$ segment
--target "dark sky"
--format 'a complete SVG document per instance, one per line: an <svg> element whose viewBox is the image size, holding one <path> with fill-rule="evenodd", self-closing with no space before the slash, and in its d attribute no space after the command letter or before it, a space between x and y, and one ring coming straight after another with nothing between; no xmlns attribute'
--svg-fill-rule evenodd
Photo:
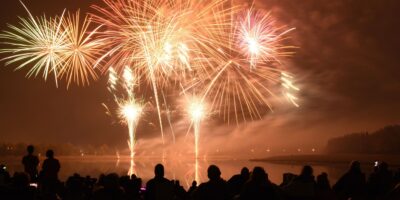
<svg viewBox="0 0 400 200"><path fill-rule="evenodd" d="M202 131L202 140L213 148L220 148L221 144L228 150L247 149L251 148L262 149L266 147L279 148L283 146L312 146L321 147L328 138L350 132L361 131L372 131L389 124L400 123L400 2L396 0L269 0L256 0L256 5L271 10L273 15L281 22L297 29L291 35L298 48L288 64L289 69L296 74L297 82L301 89L300 96L301 108L284 107L256 122L244 124L238 127L216 124L210 120ZM64 86L57 88L51 79L46 82L39 78L25 79L25 70L13 72L13 66L4 66L1 62L0 73L0 141L46 143L70 142L81 144L96 144L107 143L111 145L126 145L126 130L113 119L106 115L101 103L109 101L110 97L107 91L105 77L87 87L72 87L67 91ZM73 11L79 8L83 11L91 11L90 5L101 0L78 1L74 0L25 0L26 5L35 16L44 13L48 15L59 14L66 8ZM4 30L7 23L15 24L18 16L28 16L18 0L3 0L0 10L0 28ZM143 128L139 128L138 138L143 147L159 144L159 133ZM186 131L181 122L175 122L177 135L185 135ZM139 132L146 129L145 133Z"/></svg>

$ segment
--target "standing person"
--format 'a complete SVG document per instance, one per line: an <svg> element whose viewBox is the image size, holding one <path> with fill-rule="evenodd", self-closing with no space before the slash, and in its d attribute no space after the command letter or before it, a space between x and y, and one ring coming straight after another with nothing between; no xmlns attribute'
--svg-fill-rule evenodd
<svg viewBox="0 0 400 200"><path fill-rule="evenodd" d="M225 180L222 179L220 169L215 165L210 165L207 171L209 180L210 181L200 184L197 190L195 191L193 196L195 200L225 200L229 199L229 195L228 186Z"/></svg>
<svg viewBox="0 0 400 200"><path fill-rule="evenodd" d="M344 200L350 199L356 200L360 199L365 199L366 185L366 181L365 174L361 171L361 167L360 162L356 161L353 161L350 166L350 168L336 183L333 187L334 192L338 195L339 199Z"/></svg>
<svg viewBox="0 0 400 200"><path fill-rule="evenodd" d="M58 177L58 173L60 169L60 164L58 160L54 158L54 154L53 150L47 150L46 155L47 159L43 161L42 170L39 177L42 189L45 196L51 199L56 196L57 190L59 183Z"/></svg>
<svg viewBox="0 0 400 200"><path fill-rule="evenodd" d="M30 177L30 181L32 182L36 182L38 177L38 171L37 169L39 162L38 156L37 156L33 154L34 150L34 146L33 145L29 145L27 148L27 150L28 154L22 158L22 163L24 166L24 170Z"/></svg>
<svg viewBox="0 0 400 200"><path fill-rule="evenodd" d="M251 177L244 185L240 195L240 199L243 200L261 200L265 199L272 200L277 199L276 190L276 186L268 180L268 175L262 167L255 167L253 170Z"/></svg>
<svg viewBox="0 0 400 200"><path fill-rule="evenodd" d="M164 166L161 164L157 164L154 171L155 173L155 177L147 182L146 188L145 199L146 200L172 200L174 196L174 186L171 181L165 178L164 177Z"/></svg>

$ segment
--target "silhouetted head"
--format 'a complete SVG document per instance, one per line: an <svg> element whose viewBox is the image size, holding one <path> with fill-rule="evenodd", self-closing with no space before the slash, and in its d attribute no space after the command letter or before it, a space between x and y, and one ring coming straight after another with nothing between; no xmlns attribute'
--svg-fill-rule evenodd
<svg viewBox="0 0 400 200"><path fill-rule="evenodd" d="M328 178L328 174L324 172L322 173L321 174L317 176L317 186L321 189L330 189L330 184Z"/></svg>
<svg viewBox="0 0 400 200"><path fill-rule="evenodd" d="M254 168L252 174L252 180L258 182L260 182L268 180L268 176L264 169L261 167L257 167L259 166L255 167Z"/></svg>
<svg viewBox="0 0 400 200"><path fill-rule="evenodd" d="M313 175L313 168L311 166L307 165L305 165L302 170L301 172L301 176L306 177L312 177Z"/></svg>
<svg viewBox="0 0 400 200"><path fill-rule="evenodd" d="M130 180L134 180L138 178L135 174L132 174L130 178L132 179Z"/></svg>
<svg viewBox="0 0 400 200"><path fill-rule="evenodd" d="M155 168L154 172L156 177L164 177L164 166L161 164L157 164L155 167Z"/></svg>
<svg viewBox="0 0 400 200"><path fill-rule="evenodd" d="M361 172L361 166L359 161L352 161L350 165L350 171L355 172Z"/></svg>
<svg viewBox="0 0 400 200"><path fill-rule="evenodd" d="M50 149L46 151L46 157L49 158L54 158L54 151Z"/></svg>
<svg viewBox="0 0 400 200"><path fill-rule="evenodd" d="M197 182L195 181L192 182L192 187L196 187L197 186Z"/></svg>
<svg viewBox="0 0 400 200"><path fill-rule="evenodd" d="M28 154L33 154L34 150L34 146L33 145L29 145L28 144L27 149Z"/></svg>
<svg viewBox="0 0 400 200"><path fill-rule="evenodd" d="M116 173L112 173L107 175L104 177L104 187L107 188L118 188L119 186L119 177Z"/></svg>
<svg viewBox="0 0 400 200"><path fill-rule="evenodd" d="M219 168L215 165L210 165L207 171L208 173L208 178L211 180L216 180L220 178L221 173Z"/></svg>
<svg viewBox="0 0 400 200"><path fill-rule="evenodd" d="M249 171L250 170L246 167L243 167L241 171L241 176L245 178L246 179L248 179L250 174Z"/></svg>

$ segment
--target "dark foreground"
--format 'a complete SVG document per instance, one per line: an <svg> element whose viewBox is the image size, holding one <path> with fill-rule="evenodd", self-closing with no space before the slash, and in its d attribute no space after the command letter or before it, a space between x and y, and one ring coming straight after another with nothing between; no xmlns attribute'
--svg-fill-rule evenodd
<svg viewBox="0 0 400 200"><path fill-rule="evenodd" d="M278 185L269 181L267 172L261 167L256 167L250 171L246 167L238 174L226 181L220 177L221 172L217 166L211 164L207 171L209 181L199 185L194 181L192 186L187 191L181 186L179 180L171 180L164 178L164 167L159 164L155 167L155 176L144 185L141 178L134 176L119 176L115 173L103 174L98 178L84 177L78 174L74 174L68 178L66 182L61 182L56 178L43 177L39 176L36 182L32 182L29 175L24 172L17 172L10 178L6 170L2 169L0 175L0 199L101 199L172 199L179 200L202 199L206 200L217 199L280 199L284 200L299 199L322 200L339 199L363 199L370 200L381 199L400 200L400 170L390 171L387 164L383 162L376 166L374 170L368 177L363 173L359 162L353 162L347 172L331 187L327 173L318 174L314 177L312 166L304 166L303 170L297 175L285 172L283 182Z"/></svg>

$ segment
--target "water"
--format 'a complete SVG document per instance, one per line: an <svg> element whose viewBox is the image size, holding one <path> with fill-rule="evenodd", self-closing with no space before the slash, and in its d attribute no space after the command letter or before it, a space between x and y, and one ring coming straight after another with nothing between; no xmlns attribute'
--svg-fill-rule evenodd
<svg viewBox="0 0 400 200"><path fill-rule="evenodd" d="M140 177L146 182L154 176L154 166L158 163L162 163L165 168L165 176L169 179L179 180L184 187L188 188L193 180L200 182L207 181L207 169L210 164L215 164L221 169L222 177L227 181L232 175L240 173L241 167L247 167L251 170L254 166L262 166L267 172L271 181L277 184L282 183L282 175L288 172L296 174L300 173L302 165L294 164L278 164L263 162L254 162L247 160L222 159L218 158L205 160L203 159L198 160L197 165L194 159L172 159L150 158L139 158L132 162L129 158L123 159L118 159L114 157L59 157L61 165L59 176L61 180L65 181L68 177L74 173L78 173L83 176L89 175L93 177L97 177L102 173L109 173L114 172L120 175L126 175L130 173L134 173ZM335 183L340 176L346 171L347 165L336 165L332 166L314 165L314 174L317 175L323 172L327 172L331 183ZM11 174L17 171L22 171L23 167L19 158L1 158L0 162L6 164L8 169ZM44 157L39 159L43 161Z"/></svg>

